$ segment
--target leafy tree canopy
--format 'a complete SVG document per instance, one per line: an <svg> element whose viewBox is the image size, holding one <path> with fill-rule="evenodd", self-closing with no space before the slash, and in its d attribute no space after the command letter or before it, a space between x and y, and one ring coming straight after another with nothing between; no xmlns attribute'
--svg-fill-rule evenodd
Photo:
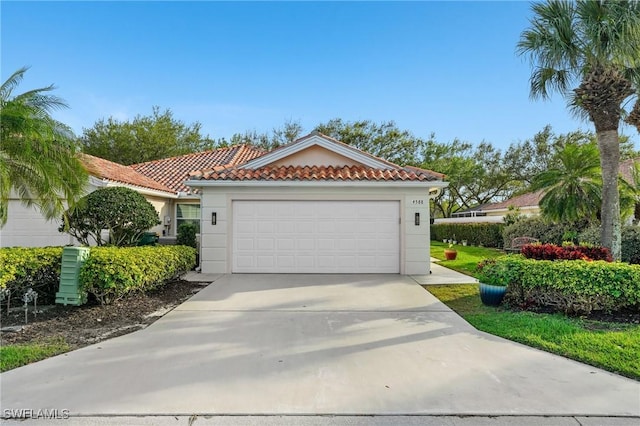
<svg viewBox="0 0 640 426"><path fill-rule="evenodd" d="M424 147L424 141L416 137L406 130L399 129L393 120L379 123L368 120L350 122L337 118L316 126L315 130L319 132L371 154L401 165L416 165L421 163L421 157Z"/></svg>
<svg viewBox="0 0 640 426"><path fill-rule="evenodd" d="M201 124L197 122L189 125L173 117L173 113L168 109L162 112L158 106L154 106L151 115L147 116L138 115L131 121L119 121L112 117L97 121L92 128L84 129L81 141L85 153L126 165L138 163L201 151L211 147L214 143L207 137L203 137L200 132Z"/></svg>
<svg viewBox="0 0 640 426"><path fill-rule="evenodd" d="M249 130L242 133L237 133L232 136L229 141L223 138L219 139L216 144L218 146L226 146L233 145L248 144L262 148L268 151L292 142L302 136L303 129L299 121L287 120L283 126L275 128L270 132L260 133L254 130Z"/></svg>

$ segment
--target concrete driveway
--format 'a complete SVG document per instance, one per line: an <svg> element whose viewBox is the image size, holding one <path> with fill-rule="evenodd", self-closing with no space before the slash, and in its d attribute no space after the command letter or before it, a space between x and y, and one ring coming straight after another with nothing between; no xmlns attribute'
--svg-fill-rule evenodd
<svg viewBox="0 0 640 426"><path fill-rule="evenodd" d="M2 374L2 408L69 409L72 415L217 414L333 414L577 415L640 416L640 383L479 332L421 288L411 277L387 275L225 275L147 329Z"/></svg>

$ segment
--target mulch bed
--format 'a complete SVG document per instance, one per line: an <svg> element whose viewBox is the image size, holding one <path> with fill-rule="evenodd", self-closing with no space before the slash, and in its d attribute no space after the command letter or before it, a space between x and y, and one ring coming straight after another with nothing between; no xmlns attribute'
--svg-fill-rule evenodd
<svg viewBox="0 0 640 426"><path fill-rule="evenodd" d="M38 313L34 316L32 312L33 307L29 305L28 324L24 323L24 309L12 309L10 314L3 310L1 320L1 327L16 326L23 329L13 332L1 332L0 345L34 343L63 338L74 349L138 330L147 326L203 288L202 284L177 280L146 294L132 294L125 298L108 305L99 305L93 301L80 307L59 305L43 307L38 307Z"/></svg>

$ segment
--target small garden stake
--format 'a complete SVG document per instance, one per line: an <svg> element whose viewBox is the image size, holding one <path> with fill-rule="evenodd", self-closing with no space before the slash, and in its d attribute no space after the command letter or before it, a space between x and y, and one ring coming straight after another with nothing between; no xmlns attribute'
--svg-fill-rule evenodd
<svg viewBox="0 0 640 426"><path fill-rule="evenodd" d="M34 308L36 305L35 306L35 301L37 298L37 293L32 289L30 288L24 293L23 298L24 305L25 319L25 326L28 322L28 303L32 301L34 301Z"/></svg>

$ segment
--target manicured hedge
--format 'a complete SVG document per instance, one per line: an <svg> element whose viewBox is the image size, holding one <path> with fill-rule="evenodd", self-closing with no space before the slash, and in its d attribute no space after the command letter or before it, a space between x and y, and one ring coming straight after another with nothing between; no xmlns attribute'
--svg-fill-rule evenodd
<svg viewBox="0 0 640 426"><path fill-rule="evenodd" d="M466 240L472 245L481 245L487 247L502 248L502 232L505 224L497 223L479 223L451 224L448 223L444 224L435 224L431 225L431 240L440 241L444 239L455 239L459 242Z"/></svg>
<svg viewBox="0 0 640 426"><path fill-rule="evenodd" d="M567 234L574 232L578 233L586 226L582 223L576 224L561 224L548 222L539 217L531 217L522 219L510 225L506 226L503 230L503 237L504 247L510 247L511 242L514 238L521 237L532 237L537 239L542 243L561 245L566 238Z"/></svg>
<svg viewBox="0 0 640 426"><path fill-rule="evenodd" d="M62 247L28 248L0 248L0 288L5 291L4 305L11 298L11 306L20 305L23 295L29 287L38 293L38 304L47 304L55 302L55 294L58 289L62 251Z"/></svg>
<svg viewBox="0 0 640 426"><path fill-rule="evenodd" d="M128 248L106 247L92 247L88 258L81 271L81 284L85 290L95 295L97 300L104 303L120 298L132 291L147 291L160 286L193 268L195 264L195 249L183 246L145 246ZM55 302L55 295L58 290L59 285L62 251L63 247L50 247L46 248L0 248L0 288L6 291L3 303L6 306L9 295L12 307L22 303L21 299L26 289L31 288L38 292L38 304L51 304Z"/></svg>
<svg viewBox="0 0 640 426"><path fill-rule="evenodd" d="M116 247L102 247L92 248L91 253L80 272L80 279L83 289L94 295L100 303L105 304L121 298L130 292L137 291L145 292L158 287L188 271L195 266L196 252L194 248L183 246L143 246L122 248Z"/></svg>
<svg viewBox="0 0 640 426"><path fill-rule="evenodd" d="M509 284L506 301L522 307L539 306L549 306L569 314L588 314L593 311L615 311L627 308L640 309L640 266L623 263L610 263L603 261L570 261L558 260L554 261L526 259L519 255L498 257L497 262L506 264L516 278Z"/></svg>

